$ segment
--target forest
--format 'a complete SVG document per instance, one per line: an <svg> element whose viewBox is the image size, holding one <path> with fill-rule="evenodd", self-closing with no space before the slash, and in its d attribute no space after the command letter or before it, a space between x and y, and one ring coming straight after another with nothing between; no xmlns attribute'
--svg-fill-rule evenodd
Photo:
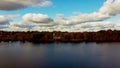
<svg viewBox="0 0 120 68"><path fill-rule="evenodd" d="M74 43L87 42L120 42L120 31L116 30L108 30L104 31L106 30L100 30L102 31L94 32L62 32L58 31L50 32L40 32L36 31L20 32L12 32L4 31L0 31L0 42L10 42L8 41L12 42L19 41L24 42L29 41L27 42L40 43L48 43L61 42L65 42L63 43L68 42Z"/></svg>

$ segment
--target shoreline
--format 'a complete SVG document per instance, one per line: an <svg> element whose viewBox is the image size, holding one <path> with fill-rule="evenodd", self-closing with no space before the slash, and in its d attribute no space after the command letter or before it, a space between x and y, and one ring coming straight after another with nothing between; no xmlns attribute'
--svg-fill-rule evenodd
<svg viewBox="0 0 120 68"><path fill-rule="evenodd" d="M26 41L34 43L53 43L57 42L64 43L78 43L87 42L85 43L90 42L99 42L97 43L102 42L120 42L120 31L116 30L109 30L105 31L101 30L102 31L94 32L62 32L58 31L57 33L57 31L51 32L43 32L33 31L29 32L31 31L25 32L14 32L0 31L0 42L10 42L8 41L13 42L19 41L22 42L26 42Z"/></svg>

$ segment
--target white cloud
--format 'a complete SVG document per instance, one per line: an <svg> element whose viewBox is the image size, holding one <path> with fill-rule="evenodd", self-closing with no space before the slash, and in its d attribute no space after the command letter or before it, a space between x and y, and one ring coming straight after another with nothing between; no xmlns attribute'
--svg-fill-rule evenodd
<svg viewBox="0 0 120 68"><path fill-rule="evenodd" d="M118 14L120 14L120 0L107 0L101 8L100 8L99 12L103 14L109 15L110 16L114 16Z"/></svg>
<svg viewBox="0 0 120 68"><path fill-rule="evenodd" d="M22 21L20 22L12 22L11 25L13 27L26 28L30 29L36 26L37 26L37 24L30 22L26 22Z"/></svg>
<svg viewBox="0 0 120 68"><path fill-rule="evenodd" d="M51 6L52 5L52 2L49 1L46 1L44 0L43 2L40 3L36 2L36 4L33 4L34 6L40 6L41 7ZM38 4L37 3L38 3Z"/></svg>
<svg viewBox="0 0 120 68"><path fill-rule="evenodd" d="M74 11L74 12L71 13L74 15L81 15L83 13L79 12Z"/></svg>
<svg viewBox="0 0 120 68"><path fill-rule="evenodd" d="M107 21L103 21L105 22L90 22L82 23L70 26L66 25L58 25L50 26L43 24L41 24L30 22L25 23L27 22L19 22L11 23L10 29L8 30L13 31L63 31L74 32L78 32L91 31L89 32L93 31L106 30L110 29L113 30L119 30L120 28L120 23L118 22L115 23Z"/></svg>
<svg viewBox="0 0 120 68"><path fill-rule="evenodd" d="M10 31L32 31L32 27L33 28L38 26L36 24L31 22L20 21L18 22L11 22L8 29L5 30Z"/></svg>
<svg viewBox="0 0 120 68"><path fill-rule="evenodd" d="M50 23L46 24L41 23L39 24L38 25L38 26L43 27L52 27L58 24L54 23Z"/></svg>
<svg viewBox="0 0 120 68"><path fill-rule="evenodd" d="M13 29L20 31L34 30L41 31L63 31L74 32L93 31L106 30L110 29L115 30L113 29L118 30L120 29L120 25L119 22L115 23L107 21L103 21L106 20L108 18L110 18L119 14L120 14L120 1L118 0L107 0L104 4L99 10L98 12L94 12L90 14L80 14L76 16L76 15L75 16L71 16L66 18L65 19L63 14L56 14L56 19L54 20L47 15L46 14L42 14L28 13L24 15L23 16L21 21L19 22L11 23L10 31L11 30L15 30ZM11 18L7 16L8 17L2 16L0 16L1 20L0 21L1 26L3 22L5 24L10 23L9 22L12 18L11 16ZM76 14L76 13L78 12L74 13Z"/></svg>
<svg viewBox="0 0 120 68"><path fill-rule="evenodd" d="M39 14L29 13L27 15L26 13L23 17L24 22L25 21L37 23L49 23L53 22L53 18L52 20L48 15L43 14Z"/></svg>
<svg viewBox="0 0 120 68"><path fill-rule="evenodd" d="M98 12L94 12L90 14L81 14L76 16L72 16L58 20L56 21L59 22L64 22L59 24L65 24L63 25L68 24L66 25L71 24L75 24L89 22L93 22L102 21L106 19L110 18L116 15L120 14L120 0L107 0L99 10Z"/></svg>
<svg viewBox="0 0 120 68"><path fill-rule="evenodd" d="M31 31L29 29L25 28L13 27L13 26L7 29L3 29L6 31Z"/></svg>
<svg viewBox="0 0 120 68"><path fill-rule="evenodd" d="M115 26L119 24L119 23L108 22L104 21L105 22L88 22L80 24L75 25L71 28L75 28L79 31L93 31L106 30L110 29L113 30L117 27ZM76 31L75 29L74 31Z"/></svg>
<svg viewBox="0 0 120 68"><path fill-rule="evenodd" d="M88 14L82 14L75 16L69 16L71 17L57 19L56 21L59 25L63 25L58 27L60 28L57 30L66 31L64 30L71 32L71 31L75 32L84 31L92 31L107 30L109 29L114 30L118 30L120 29L120 25L118 21L117 23L111 22L107 22L103 20L105 20L112 17L120 14L120 0L106 0L106 1L103 5L98 11L99 12L95 12ZM62 27L64 26L69 26L67 27Z"/></svg>
<svg viewBox="0 0 120 68"><path fill-rule="evenodd" d="M19 15L5 15L7 16L3 15L0 15L0 25L9 25L10 21L13 21L11 20Z"/></svg>
<svg viewBox="0 0 120 68"><path fill-rule="evenodd" d="M28 6L37 6L42 7L51 6L52 5L51 1L47 0L1 0L0 3L0 10L14 10L24 8Z"/></svg>
<svg viewBox="0 0 120 68"><path fill-rule="evenodd" d="M10 20L4 16L0 16L0 25L9 25Z"/></svg>
<svg viewBox="0 0 120 68"><path fill-rule="evenodd" d="M64 22L61 24L69 24L67 25L72 24L77 24L81 23L90 22L101 21L107 18L109 18L109 16L108 15L104 15L100 13L93 13L91 14L84 14L77 16L70 16L70 17L59 20L56 21L59 22Z"/></svg>
<svg viewBox="0 0 120 68"><path fill-rule="evenodd" d="M22 31L26 30L24 31L38 30L38 31L42 30L42 31L46 30L47 32L47 30L51 31L48 29L58 24L54 23L53 19L51 19L48 15L42 14L26 13L28 14L26 14L22 16L22 20L18 22L11 22L10 25L10 30L14 31L13 29L15 28L15 32L16 30L20 31L18 30ZM44 28L44 30L42 29L40 28ZM36 28L37 28L37 29L36 30ZM21 30L22 29L24 30Z"/></svg>
<svg viewBox="0 0 120 68"><path fill-rule="evenodd" d="M56 14L56 18L59 19L60 19L64 18L64 14Z"/></svg>
<svg viewBox="0 0 120 68"><path fill-rule="evenodd" d="M5 15L7 16L4 15L0 15L0 30L7 30L5 29L9 28L10 23L12 20L12 19L17 17L19 15Z"/></svg>

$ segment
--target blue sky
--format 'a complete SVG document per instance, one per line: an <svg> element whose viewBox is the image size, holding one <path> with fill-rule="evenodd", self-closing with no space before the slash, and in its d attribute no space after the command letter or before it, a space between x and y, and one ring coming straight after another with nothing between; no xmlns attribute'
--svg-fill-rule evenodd
<svg viewBox="0 0 120 68"><path fill-rule="evenodd" d="M50 17L55 18L55 15L59 13L61 13L65 15L66 16L71 16L72 14L72 12L76 12L87 13L91 13L95 11L99 11L97 10L104 4L102 3L106 0L91 0L93 1L89 0L51 0L53 4L52 6L46 7L30 7L22 9L17 10L9 11L0 10L0 14L3 15L14 14L18 14L23 15L27 13L37 13L48 14Z"/></svg>
<svg viewBox="0 0 120 68"><path fill-rule="evenodd" d="M0 21L0 28L3 30L10 30L10 31L14 30L18 31L23 30L27 31L26 30L51 31L55 30L58 31L95 31L111 29L114 30L118 30L120 25L119 22L120 22L119 17L120 19L120 0L1 0L0 5L0 16L1 20Z"/></svg>

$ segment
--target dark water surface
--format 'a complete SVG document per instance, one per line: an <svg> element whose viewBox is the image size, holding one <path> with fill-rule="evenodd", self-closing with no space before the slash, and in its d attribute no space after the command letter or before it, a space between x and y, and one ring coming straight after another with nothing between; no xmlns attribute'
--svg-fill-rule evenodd
<svg viewBox="0 0 120 68"><path fill-rule="evenodd" d="M0 68L120 68L120 43L98 43L100 44L92 43L81 43L77 44L67 43L62 43L56 44L58 43L50 44L34 44L26 42L26 43L17 42L11 43L7 43L3 42L1 43L0 44Z"/></svg>

